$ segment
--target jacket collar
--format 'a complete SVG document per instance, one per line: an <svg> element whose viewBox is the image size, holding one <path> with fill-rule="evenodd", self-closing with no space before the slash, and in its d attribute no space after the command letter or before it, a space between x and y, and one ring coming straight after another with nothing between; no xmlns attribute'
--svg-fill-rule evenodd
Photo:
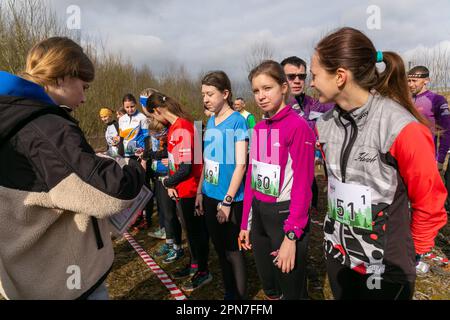
<svg viewBox="0 0 450 320"><path fill-rule="evenodd" d="M375 95L379 94L375 92L371 92L367 101L363 106L355 108L349 111L343 110L337 103L333 111L333 116L339 124L341 120L345 124L349 122L351 117L358 127L363 127L366 122L372 105L375 97Z"/></svg>
<svg viewBox="0 0 450 320"><path fill-rule="evenodd" d="M424 91L423 93L415 95L414 98L415 99L417 99L427 95L429 92L429 90Z"/></svg>
<svg viewBox="0 0 450 320"><path fill-rule="evenodd" d="M37 84L6 72L0 70L0 95L9 96L21 97L46 103L55 105L55 104L42 87Z"/></svg>
<svg viewBox="0 0 450 320"><path fill-rule="evenodd" d="M291 106L290 105L286 105L283 109L273 116L267 119L265 119L266 123L266 124L270 124L281 121L282 120L285 118L293 111Z"/></svg>

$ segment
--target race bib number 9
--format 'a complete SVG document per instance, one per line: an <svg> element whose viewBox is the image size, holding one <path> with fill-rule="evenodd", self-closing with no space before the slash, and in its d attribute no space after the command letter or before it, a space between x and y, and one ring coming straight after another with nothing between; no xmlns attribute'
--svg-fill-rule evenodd
<svg viewBox="0 0 450 320"><path fill-rule="evenodd" d="M343 183L333 178L329 178L328 187L328 213L329 217L346 225L368 230L372 230L371 192L369 187L365 186Z"/></svg>
<svg viewBox="0 0 450 320"><path fill-rule="evenodd" d="M280 166L256 161L257 160L252 160L252 178L251 185L253 189L264 194L272 196L277 197L279 196L280 174Z"/></svg>
<svg viewBox="0 0 450 320"><path fill-rule="evenodd" d="M204 173L204 179L209 183L214 185L218 185L219 183L219 171L220 167L219 166L219 162L212 161L205 158L205 163L204 168L205 166Z"/></svg>
<svg viewBox="0 0 450 320"><path fill-rule="evenodd" d="M170 171L175 172L176 170L175 166L175 162L174 157L172 153L168 153L169 169Z"/></svg>

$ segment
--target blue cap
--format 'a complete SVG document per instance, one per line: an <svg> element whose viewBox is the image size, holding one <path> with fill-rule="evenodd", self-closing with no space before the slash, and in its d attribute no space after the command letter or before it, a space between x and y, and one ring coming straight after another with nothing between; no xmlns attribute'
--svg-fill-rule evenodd
<svg viewBox="0 0 450 320"><path fill-rule="evenodd" d="M377 60L376 62L378 63L383 62L383 55L382 51L377 51Z"/></svg>
<svg viewBox="0 0 450 320"><path fill-rule="evenodd" d="M147 103L148 97L142 96L140 96L140 103L144 109L145 107L146 109L146 105Z"/></svg>

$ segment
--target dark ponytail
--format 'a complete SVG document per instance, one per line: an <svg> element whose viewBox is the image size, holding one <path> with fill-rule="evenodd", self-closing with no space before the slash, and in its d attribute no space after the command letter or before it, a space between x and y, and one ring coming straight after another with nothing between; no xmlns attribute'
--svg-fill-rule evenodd
<svg viewBox="0 0 450 320"><path fill-rule="evenodd" d="M352 72L354 80L360 87L369 91L373 89L377 90L382 96L388 97L400 104L405 108L420 122L429 126L429 122L417 111L412 101L408 87L404 63L400 56L393 52L382 52L382 61L386 66L385 70L379 73L376 67L379 55L370 39L360 31L354 28L344 27L328 35L319 42L315 49L321 65L330 73L335 73L338 68L344 68Z"/></svg>
<svg viewBox="0 0 450 320"><path fill-rule="evenodd" d="M383 52L383 61L386 67L384 71L378 74L378 81L375 88L381 95L386 96L397 102L408 110L412 114L413 114L418 121L428 126L430 125L429 121L424 118L414 105L410 95L410 91L408 87L406 73L403 60L396 52Z"/></svg>
<svg viewBox="0 0 450 320"><path fill-rule="evenodd" d="M159 92L155 92L148 98L146 106L147 109L161 108L165 108L171 113L175 115L180 118L193 122L192 118L184 109L182 105L175 100Z"/></svg>

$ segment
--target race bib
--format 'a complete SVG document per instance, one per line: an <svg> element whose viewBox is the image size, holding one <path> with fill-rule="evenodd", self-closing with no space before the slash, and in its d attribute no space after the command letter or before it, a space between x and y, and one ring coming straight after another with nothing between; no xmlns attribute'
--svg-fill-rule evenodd
<svg viewBox="0 0 450 320"><path fill-rule="evenodd" d="M253 189L264 194L272 196L277 197L279 196L280 174L280 166L256 161L257 160L252 160L252 178L251 185Z"/></svg>
<svg viewBox="0 0 450 320"><path fill-rule="evenodd" d="M204 168L205 166L204 173L204 179L209 183L214 185L218 185L219 181L219 167L220 169L219 163L205 158L204 161Z"/></svg>
<svg viewBox="0 0 450 320"><path fill-rule="evenodd" d="M174 172L176 171L175 166L175 162L174 157L172 153L168 153L169 169L170 171Z"/></svg>
<svg viewBox="0 0 450 320"><path fill-rule="evenodd" d="M127 153L130 154L134 156L135 153L138 148L137 143L136 141L128 141L125 148Z"/></svg>
<svg viewBox="0 0 450 320"><path fill-rule="evenodd" d="M372 230L372 220L371 197L370 187L359 185L343 183L333 178L329 178L328 185L328 213L329 217L346 225L368 230Z"/></svg>

